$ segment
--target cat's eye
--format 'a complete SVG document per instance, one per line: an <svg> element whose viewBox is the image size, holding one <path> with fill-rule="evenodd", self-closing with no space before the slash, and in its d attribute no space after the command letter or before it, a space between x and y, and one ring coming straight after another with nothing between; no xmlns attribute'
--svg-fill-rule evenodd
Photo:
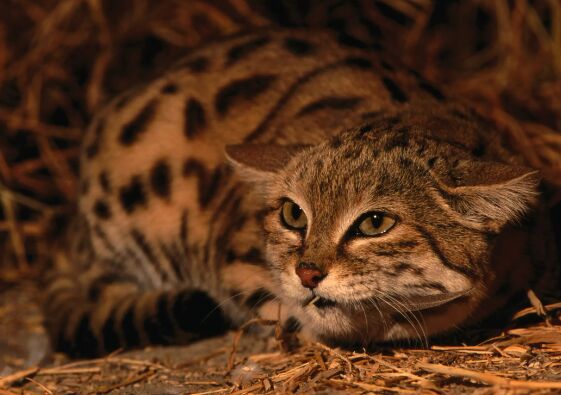
<svg viewBox="0 0 561 395"><path fill-rule="evenodd" d="M307 218L302 208L295 203L289 200L288 200L283 203L281 210L281 219L283 223L287 228L295 230L302 230L306 228L307 224Z"/></svg>
<svg viewBox="0 0 561 395"><path fill-rule="evenodd" d="M369 236L376 236L381 235L389 231L396 223L396 219L388 214L381 212L371 212L364 215L357 221L356 230L356 235Z"/></svg>

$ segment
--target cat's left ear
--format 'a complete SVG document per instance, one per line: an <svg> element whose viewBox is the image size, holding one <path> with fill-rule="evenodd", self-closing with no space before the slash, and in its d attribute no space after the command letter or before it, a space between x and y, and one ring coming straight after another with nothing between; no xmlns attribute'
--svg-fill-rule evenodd
<svg viewBox="0 0 561 395"><path fill-rule="evenodd" d="M519 219L537 202L538 194L538 187L540 180L539 172L529 168L492 162L470 162L464 166L460 183L456 186L442 185L442 189L450 206L467 220L482 224L488 228L497 230L503 227L506 223L513 222Z"/></svg>
<svg viewBox="0 0 561 395"><path fill-rule="evenodd" d="M309 147L308 145L287 145L265 144L238 144L236 145L228 145L225 149L226 158L244 179L253 182L261 182L271 178L274 174L283 169L294 156Z"/></svg>

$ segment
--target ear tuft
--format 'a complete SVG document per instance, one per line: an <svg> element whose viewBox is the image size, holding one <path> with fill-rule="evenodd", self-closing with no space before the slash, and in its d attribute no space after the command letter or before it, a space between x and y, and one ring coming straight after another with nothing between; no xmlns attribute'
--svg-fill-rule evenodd
<svg viewBox="0 0 561 395"><path fill-rule="evenodd" d="M286 145L264 144L239 144L237 145L229 145L225 147L226 158L243 177L252 181L259 181L270 177L285 167L293 157L303 150L309 147L305 145Z"/></svg>

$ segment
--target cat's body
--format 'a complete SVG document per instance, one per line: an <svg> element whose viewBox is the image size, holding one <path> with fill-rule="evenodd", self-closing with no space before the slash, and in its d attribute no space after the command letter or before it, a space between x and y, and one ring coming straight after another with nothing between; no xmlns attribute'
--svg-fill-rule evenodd
<svg viewBox="0 0 561 395"><path fill-rule="evenodd" d="M276 319L280 300L282 320L294 317L308 334L323 341L365 344L376 341L422 337L447 330L494 311L512 295L529 287L547 289L555 253L544 234L548 225L536 209L523 228L512 225L536 203L536 176L500 145L497 136L476 117L452 103L417 74L392 66L383 56L349 46L354 44L320 31L281 30L237 36L199 49L161 78L114 100L94 121L85 138L81 167L82 186L71 254L59 254L57 279L51 283L46 302L47 322L58 348L71 353L86 355L149 343L170 343L219 332L228 324L238 325L256 313Z"/></svg>

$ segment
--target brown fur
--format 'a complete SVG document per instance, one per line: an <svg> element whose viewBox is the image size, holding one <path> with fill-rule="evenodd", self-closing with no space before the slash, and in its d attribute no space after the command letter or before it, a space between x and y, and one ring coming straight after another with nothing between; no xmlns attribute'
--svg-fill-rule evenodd
<svg viewBox="0 0 561 395"><path fill-rule="evenodd" d="M81 173L83 187L75 229L68 273L51 283L46 306L48 324L59 349L81 355L110 351L116 347L179 341L217 332L219 324L238 325L261 309L270 318L282 303L282 317L295 316L309 335L325 341L360 344L403 338L423 338L491 313L515 293L537 283L548 267L552 254L549 250L538 271L531 256L514 255L506 261L494 255L508 237L517 237L525 251L542 248L544 241L532 240L515 224L536 205L538 178L502 146L494 131L465 109L448 100L421 77L397 66L388 68L388 57L351 47L325 32L283 30L234 37L202 48L159 79L133 93L115 99L92 124L84 143ZM397 217L396 226L379 237L349 237L349 230L360 216L375 209ZM313 292L331 304L301 306L314 295L300 284L294 268L302 261L315 263L328 275ZM288 198L299 205L309 220L304 233L287 229L280 220L279 207ZM228 62L233 49L259 40L260 47ZM525 280L503 289L505 272L525 272ZM286 44L303 42L310 51L295 54ZM532 233L548 225L535 220ZM491 298L497 302L492 310L486 308ZM205 67L192 68L194 60Z"/></svg>

